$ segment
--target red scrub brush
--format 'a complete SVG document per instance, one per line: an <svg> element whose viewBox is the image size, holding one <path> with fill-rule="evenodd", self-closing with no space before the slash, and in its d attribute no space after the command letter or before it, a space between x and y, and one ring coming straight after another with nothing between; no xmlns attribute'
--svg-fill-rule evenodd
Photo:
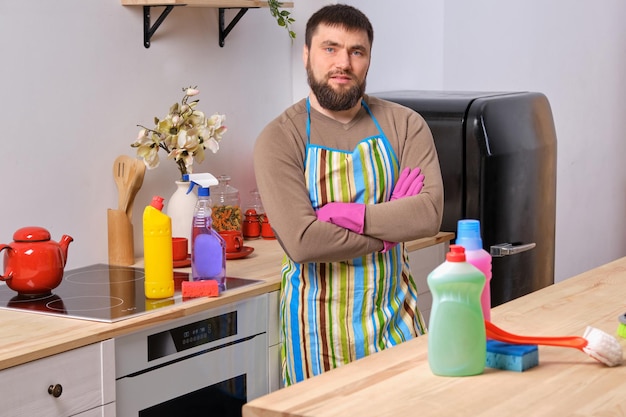
<svg viewBox="0 0 626 417"><path fill-rule="evenodd" d="M512 344L528 344L554 346L575 348L584 352L594 359L610 367L616 366L622 363L623 357L622 346L616 338L596 328L588 326L585 331L583 337L573 336L551 337L542 337L522 336L509 333L499 328L489 321L485 321L486 331L487 337L496 340Z"/></svg>

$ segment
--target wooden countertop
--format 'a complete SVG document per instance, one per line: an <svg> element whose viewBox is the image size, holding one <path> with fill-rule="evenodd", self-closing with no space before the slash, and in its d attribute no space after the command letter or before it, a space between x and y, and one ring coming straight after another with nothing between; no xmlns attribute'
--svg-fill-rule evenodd
<svg viewBox="0 0 626 417"><path fill-rule="evenodd" d="M539 346L539 365L522 373L486 368L484 373L478 376L455 378L433 376L427 361L427 336L423 336L252 401L243 407L243 417L306 416L310 417L353 416L495 416L601 416L625 416L626 409L626 366L607 368L577 349ZM492 311L492 321L512 333L549 336L582 335L588 324L615 336L618 325L618 317L626 311L626 257L497 307ZM626 348L626 339L619 338L622 346Z"/></svg>
<svg viewBox="0 0 626 417"><path fill-rule="evenodd" d="M246 246L253 246L255 250L251 255L242 259L227 261L227 276L262 280L262 283L227 291L215 298L200 298L160 309L150 313L112 323L105 323L85 320L6 310L0 310L0 370L83 346L144 329L167 321L184 317L227 304L258 295L278 290L280 286L280 269L284 253L276 240L246 240ZM410 251L448 241L453 238L454 234L442 232L431 238L420 239L406 244Z"/></svg>
<svg viewBox="0 0 626 417"><path fill-rule="evenodd" d="M276 240L247 240L245 245L254 247L255 251L247 257L242 259L227 261L227 272L229 276L263 280L263 283L224 292L220 297L208 298L200 298L160 309L150 313L112 323L108 323L5 310L0 310L0 369L6 368L65 351L136 331L174 319L183 317L246 298L280 289L280 269L283 252Z"/></svg>

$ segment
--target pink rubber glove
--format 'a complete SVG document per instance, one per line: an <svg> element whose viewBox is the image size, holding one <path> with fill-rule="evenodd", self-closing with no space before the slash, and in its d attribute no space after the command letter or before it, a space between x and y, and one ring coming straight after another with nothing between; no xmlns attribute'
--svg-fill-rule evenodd
<svg viewBox="0 0 626 417"><path fill-rule="evenodd" d="M417 195L423 187L424 175L421 175L421 169L418 167L412 170L408 166L401 173L395 185L391 196L390 201L405 197ZM395 242L383 241L384 246L381 253L384 253L395 247L399 243Z"/></svg>
<svg viewBox="0 0 626 417"><path fill-rule="evenodd" d="M331 223L362 235L364 227L365 205L360 203L352 203L330 202L320 208L316 213L318 220Z"/></svg>
<svg viewBox="0 0 626 417"><path fill-rule="evenodd" d="M405 197L417 195L423 187L424 175L421 175L421 169L418 167L412 170L407 167L401 173L395 185L391 196L390 201Z"/></svg>
<svg viewBox="0 0 626 417"><path fill-rule="evenodd" d="M383 250L380 251L380 253L384 253L387 252L393 248L398 245L398 242L395 242L383 241L384 247L383 245Z"/></svg>

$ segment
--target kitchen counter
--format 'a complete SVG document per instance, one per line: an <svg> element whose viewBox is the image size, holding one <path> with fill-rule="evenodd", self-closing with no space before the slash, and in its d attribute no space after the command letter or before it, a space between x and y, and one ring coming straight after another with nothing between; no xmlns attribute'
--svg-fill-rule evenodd
<svg viewBox="0 0 626 417"><path fill-rule="evenodd" d="M608 368L577 349L539 346L539 365L522 373L486 368L483 374L470 377L439 377L432 374L427 361L427 336L423 336L252 401L244 406L243 417L304 416L310 417L353 416L497 416L510 415L555 416L626 415L626 365ZM582 335L588 324L615 336L618 325L618 317L626 311L626 257L496 307L492 312L492 322L512 333L545 336ZM626 339L619 338L621 345L626 348Z"/></svg>
<svg viewBox="0 0 626 417"><path fill-rule="evenodd" d="M260 280L260 283L227 291L214 298L200 298L156 310L149 313L112 323L107 323L24 312L5 310L0 310L0 370L66 351L137 331L178 318L184 317L227 304L280 289L280 271L283 254L282 249L276 240L259 240L246 240L246 246L255 247L254 252L246 258L227 261L227 276ZM407 243L407 249L411 251L451 240L455 234L443 232L431 238L421 239ZM183 268L184 272L190 268Z"/></svg>

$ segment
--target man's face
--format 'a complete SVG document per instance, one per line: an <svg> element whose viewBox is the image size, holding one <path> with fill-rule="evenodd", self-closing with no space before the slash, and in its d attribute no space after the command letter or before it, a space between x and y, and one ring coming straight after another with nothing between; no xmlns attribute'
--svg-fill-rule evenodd
<svg viewBox="0 0 626 417"><path fill-rule="evenodd" d="M347 110L357 105L365 92L366 78L369 67L371 46L365 31L347 31L343 28L320 25L311 40L310 51L305 44L303 56L306 66L309 84L319 103L323 108L333 111Z"/></svg>

